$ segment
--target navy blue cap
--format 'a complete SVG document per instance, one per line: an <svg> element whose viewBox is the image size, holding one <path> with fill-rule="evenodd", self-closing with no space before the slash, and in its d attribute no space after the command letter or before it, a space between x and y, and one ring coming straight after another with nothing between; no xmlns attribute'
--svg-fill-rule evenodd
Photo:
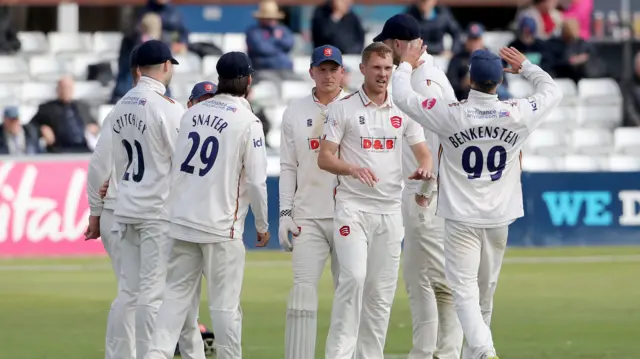
<svg viewBox="0 0 640 359"><path fill-rule="evenodd" d="M221 56L216 65L216 68L219 78L228 79L233 79L246 77L254 73L251 61L245 53L241 52L230 52Z"/></svg>
<svg viewBox="0 0 640 359"><path fill-rule="evenodd" d="M130 67L131 69L136 68L139 66L137 61L137 57L139 46L136 46L131 53L130 58Z"/></svg>
<svg viewBox="0 0 640 359"><path fill-rule="evenodd" d="M215 94L217 87L213 82L208 81L204 81L204 82L197 83L192 90L189 98L189 102L195 99L198 99L203 96L207 94Z"/></svg>
<svg viewBox="0 0 640 359"><path fill-rule="evenodd" d="M476 39L481 37L483 35L484 31L484 27L482 24L478 23L470 23L467 29L467 37L472 39Z"/></svg>
<svg viewBox="0 0 640 359"><path fill-rule="evenodd" d="M503 74L504 70L501 57L485 49L475 50L471 55L469 69L471 82L480 83L493 83L497 84L501 82L503 78Z"/></svg>
<svg viewBox="0 0 640 359"><path fill-rule="evenodd" d="M381 42L389 39L411 41L421 37L421 32L420 25L416 19L412 16L407 14L398 14L393 16L386 21L380 34L373 38L373 42Z"/></svg>
<svg viewBox="0 0 640 359"><path fill-rule="evenodd" d="M323 45L325 46L320 46L314 49L311 58L311 66L314 67L320 66L323 62L331 61L336 63L341 66L343 66L342 59L342 55L341 51L337 48L333 46L329 45Z"/></svg>
<svg viewBox="0 0 640 359"><path fill-rule="evenodd" d="M139 46L137 53L136 60L138 66L145 66L161 64L171 60L171 64L178 65L178 61L173 58L171 51L167 45L161 41L157 40L149 40Z"/></svg>
<svg viewBox="0 0 640 359"><path fill-rule="evenodd" d="M9 106L4 109L4 117L7 118L18 118L19 116L19 110L17 106Z"/></svg>
<svg viewBox="0 0 640 359"><path fill-rule="evenodd" d="M520 19L518 28L521 33L524 29L528 29L529 33L535 33L537 28L537 26L536 21L532 18L528 16L525 16Z"/></svg>

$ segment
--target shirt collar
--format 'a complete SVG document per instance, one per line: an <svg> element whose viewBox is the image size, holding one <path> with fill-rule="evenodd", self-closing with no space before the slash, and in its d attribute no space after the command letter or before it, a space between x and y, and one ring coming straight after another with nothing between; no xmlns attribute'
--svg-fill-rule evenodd
<svg viewBox="0 0 640 359"><path fill-rule="evenodd" d="M343 88L341 88L341 89L337 96L330 101L333 102L343 97L345 93ZM320 104L319 100L318 99L315 94L315 87L314 87L311 92L312 92L312 97L315 103Z"/></svg>
<svg viewBox="0 0 640 359"><path fill-rule="evenodd" d="M377 106L373 101L369 99L364 90L364 89L363 85L359 88L358 93L363 104L366 107L370 105L373 105L380 108L388 107L392 108L393 104L391 100L391 96L390 96L388 91L387 90L385 101L381 106Z"/></svg>
<svg viewBox="0 0 640 359"><path fill-rule="evenodd" d="M226 94L220 94L214 96L213 99L218 100L236 103L244 107L253 112L252 108L250 104L246 99L247 98L237 96L233 96Z"/></svg>
<svg viewBox="0 0 640 359"><path fill-rule="evenodd" d="M137 87L139 86L146 87L154 91L156 91L163 95L166 93L166 88L164 84L157 80L147 76L141 76L141 77L136 86Z"/></svg>
<svg viewBox="0 0 640 359"><path fill-rule="evenodd" d="M477 102L494 102L498 101L498 95L496 94L489 94L485 93L475 90L471 89L469 93L468 99Z"/></svg>

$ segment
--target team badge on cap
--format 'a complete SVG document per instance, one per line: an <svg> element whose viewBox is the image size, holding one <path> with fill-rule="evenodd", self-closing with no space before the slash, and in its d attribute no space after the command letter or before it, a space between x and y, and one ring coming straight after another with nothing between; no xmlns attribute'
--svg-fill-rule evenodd
<svg viewBox="0 0 640 359"><path fill-rule="evenodd" d="M332 56L333 52L331 48L328 47L324 49L324 56L327 57Z"/></svg>
<svg viewBox="0 0 640 359"><path fill-rule="evenodd" d="M394 116L390 118L391 125L395 128L397 129L401 127L402 125L402 118L398 116Z"/></svg>
<svg viewBox="0 0 640 359"><path fill-rule="evenodd" d="M210 92L208 91L213 91L213 85L211 84L205 84L204 87L205 91Z"/></svg>

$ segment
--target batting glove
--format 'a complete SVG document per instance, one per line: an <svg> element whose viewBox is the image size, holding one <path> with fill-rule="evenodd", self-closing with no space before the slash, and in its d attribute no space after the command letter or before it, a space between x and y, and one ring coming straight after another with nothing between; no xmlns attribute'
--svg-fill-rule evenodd
<svg viewBox="0 0 640 359"><path fill-rule="evenodd" d="M300 235L300 230L290 215L291 210L285 210L281 211L279 223L279 229L278 233L280 245L287 251L292 251L293 247L289 238L288 234L290 233L294 236Z"/></svg>

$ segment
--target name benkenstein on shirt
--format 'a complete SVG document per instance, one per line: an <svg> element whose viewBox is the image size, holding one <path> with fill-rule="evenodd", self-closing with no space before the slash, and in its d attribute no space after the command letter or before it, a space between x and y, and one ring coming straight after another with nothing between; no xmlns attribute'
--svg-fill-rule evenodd
<svg viewBox="0 0 640 359"><path fill-rule="evenodd" d="M453 135L448 137L452 145L456 148L469 141L487 139L499 139L513 146L515 146L519 139L519 135L516 133L510 130L496 126L478 126L454 133Z"/></svg>

